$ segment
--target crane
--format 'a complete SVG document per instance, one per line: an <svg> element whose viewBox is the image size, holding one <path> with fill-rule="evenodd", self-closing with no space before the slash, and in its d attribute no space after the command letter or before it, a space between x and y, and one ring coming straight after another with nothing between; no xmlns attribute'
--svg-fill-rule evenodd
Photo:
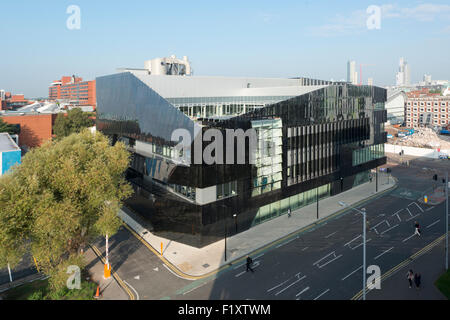
<svg viewBox="0 0 450 320"><path fill-rule="evenodd" d="M363 83L363 78L362 71L363 67L376 66L373 64L360 64L360 81L359 85L361 86Z"/></svg>

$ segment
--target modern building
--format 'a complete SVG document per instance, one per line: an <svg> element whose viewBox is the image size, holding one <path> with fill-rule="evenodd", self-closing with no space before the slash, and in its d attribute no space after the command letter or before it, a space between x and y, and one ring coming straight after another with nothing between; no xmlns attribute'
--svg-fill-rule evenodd
<svg viewBox="0 0 450 320"><path fill-rule="evenodd" d="M97 78L97 129L112 138L112 142L123 141L132 155L132 161L126 177L134 187L135 193L125 205L150 224L155 234L197 247L201 247L285 214L289 208L294 210L368 181L370 170L386 163L384 148L387 138L384 130L386 90L381 88L323 81L310 81L321 85L305 85L305 79L241 78L153 75L147 70L130 69L120 73ZM201 155L211 150L211 128L222 134L223 140L215 137L215 146L227 150L222 154L217 148L213 153L216 161L210 162ZM190 134L183 140L184 151L179 150L178 138L173 140L173 134L180 129ZM235 132L250 133L242 140L226 134ZM258 142L256 150L249 147L253 138ZM238 141L236 149L226 147ZM239 141L244 142L245 147L241 151Z"/></svg>
<svg viewBox="0 0 450 320"><path fill-rule="evenodd" d="M439 93L430 93L429 89L425 88L417 91L408 92L404 108L406 125L411 128L418 127L446 127L450 122L450 96L443 96Z"/></svg>
<svg viewBox="0 0 450 320"><path fill-rule="evenodd" d="M347 82L352 83L350 84L357 85L358 83L358 74L356 70L356 62L354 61L348 61L347 66Z"/></svg>
<svg viewBox="0 0 450 320"><path fill-rule="evenodd" d="M387 113L387 118L388 124L403 124L405 121L405 103L407 98L407 94L403 90L399 89L387 89L387 100L385 104L385 108Z"/></svg>
<svg viewBox="0 0 450 320"><path fill-rule="evenodd" d="M21 164L21 150L14 141L8 133L0 133L0 176L4 174L11 169L11 167L17 164Z"/></svg>
<svg viewBox="0 0 450 320"><path fill-rule="evenodd" d="M83 79L79 77L73 76L66 76L58 80L54 81L49 88L49 100L56 100L69 103L74 106L92 106L94 110L96 106L96 87L95 80L91 81L83 81Z"/></svg>
<svg viewBox="0 0 450 320"><path fill-rule="evenodd" d="M400 59L399 66L399 70L396 76L396 85L399 86L409 86L411 81L410 80L410 70L409 66L403 57L401 58Z"/></svg>

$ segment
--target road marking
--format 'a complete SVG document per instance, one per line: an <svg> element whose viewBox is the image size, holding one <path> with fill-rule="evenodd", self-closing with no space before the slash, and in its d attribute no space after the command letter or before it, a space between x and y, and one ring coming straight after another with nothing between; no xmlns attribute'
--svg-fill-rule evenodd
<svg viewBox="0 0 450 320"><path fill-rule="evenodd" d="M302 294L310 289L310 287L306 287L306 288L297 294L296 297L300 296Z"/></svg>
<svg viewBox="0 0 450 320"><path fill-rule="evenodd" d="M358 236L352 240L348 242L345 244L344 243L344 247L348 245L356 240L362 236L360 235Z"/></svg>
<svg viewBox="0 0 450 320"><path fill-rule="evenodd" d="M261 254L253 258L256 260L261 257L265 255L263 254L265 253Z"/></svg>
<svg viewBox="0 0 450 320"><path fill-rule="evenodd" d="M400 212L404 210L405 209L402 209L398 211L391 216L397 216L397 217L400 223L402 221L399 215Z"/></svg>
<svg viewBox="0 0 450 320"><path fill-rule="evenodd" d="M431 207L427 209L426 210L426 211L430 211L436 207L433 207L435 206Z"/></svg>
<svg viewBox="0 0 450 320"><path fill-rule="evenodd" d="M275 296L276 296L283 292L295 284L302 280L306 278L306 276L303 276L303 277L297 280L282 290L275 294Z"/></svg>
<svg viewBox="0 0 450 320"><path fill-rule="evenodd" d="M414 216L413 216L405 221L407 221L407 222L412 220L417 217L421 215L419 214Z"/></svg>
<svg viewBox="0 0 450 320"><path fill-rule="evenodd" d="M254 266L253 264L252 269L256 269L260 264L260 262L259 261L255 261ZM240 273L236 275L235 276L235 277L239 277L246 273L248 271L244 271Z"/></svg>
<svg viewBox="0 0 450 320"><path fill-rule="evenodd" d="M345 280L352 275L361 269L362 269L363 266L361 264L361 266L349 274L340 280L344 281Z"/></svg>
<svg viewBox="0 0 450 320"><path fill-rule="evenodd" d="M208 283L206 280L204 283L199 286L195 287L192 289L188 291L183 293L183 295L185 295L195 290L200 288L201 287L202 287Z"/></svg>
<svg viewBox="0 0 450 320"><path fill-rule="evenodd" d="M416 202L412 202L414 203L409 204L409 206L414 205L415 205L422 211L420 212L424 212L424 211Z"/></svg>
<svg viewBox="0 0 450 320"><path fill-rule="evenodd" d="M386 233L399 226L399 224L396 225L382 232L381 235L385 234Z"/></svg>
<svg viewBox="0 0 450 320"><path fill-rule="evenodd" d="M197 279L192 279L183 277L174 272L174 271L165 264L162 265L171 273L177 277L185 280L195 281Z"/></svg>
<svg viewBox="0 0 450 320"><path fill-rule="evenodd" d="M395 248L393 247L391 247L391 248L387 250L378 256L373 259L376 260L385 254L389 252Z"/></svg>
<svg viewBox="0 0 450 320"><path fill-rule="evenodd" d="M266 291L269 292L283 285L291 280L292 279L289 279L284 282Z"/></svg>
<svg viewBox="0 0 450 320"><path fill-rule="evenodd" d="M288 241L277 246L275 247L278 248L279 248L283 246L292 242L293 241L298 239L300 237L295 237L297 238L294 238Z"/></svg>
<svg viewBox="0 0 450 320"><path fill-rule="evenodd" d="M350 249L354 250L363 245L365 243L363 242L358 245ZM368 239L367 241L366 239L366 244L372 240L373 239Z"/></svg>
<svg viewBox="0 0 450 320"><path fill-rule="evenodd" d="M127 282L128 281L123 280L124 283L128 286L135 292L137 297L136 300L140 300L139 295L136 289Z"/></svg>
<svg viewBox="0 0 450 320"><path fill-rule="evenodd" d="M440 222L440 219L438 220L426 227L427 229L431 227Z"/></svg>
<svg viewBox="0 0 450 320"><path fill-rule="evenodd" d="M316 266L320 269L324 267L330 263L333 262L343 256L342 255L342 254L338 256L336 256L335 252L331 253L334 254L335 257L331 260L324 264L319 266L318 263ZM327 258L329 256L328 254ZM325 258L321 259L322 260Z"/></svg>
<svg viewBox="0 0 450 320"><path fill-rule="evenodd" d="M309 247L304 247L306 248L302 249L302 251L306 251Z"/></svg>
<svg viewBox="0 0 450 320"><path fill-rule="evenodd" d="M338 232L339 231L336 231L331 234L325 237L327 240L329 238Z"/></svg>
<svg viewBox="0 0 450 320"><path fill-rule="evenodd" d="M312 300L317 300L324 295L330 291L330 289L329 289L325 290L325 291L315 298Z"/></svg>
<svg viewBox="0 0 450 320"><path fill-rule="evenodd" d="M415 236L417 234L414 233L413 235L403 240L403 242L405 242L409 240Z"/></svg>

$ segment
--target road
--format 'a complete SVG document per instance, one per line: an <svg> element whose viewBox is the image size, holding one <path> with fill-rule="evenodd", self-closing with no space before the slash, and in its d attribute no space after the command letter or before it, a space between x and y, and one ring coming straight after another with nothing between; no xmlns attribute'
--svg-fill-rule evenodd
<svg viewBox="0 0 450 320"><path fill-rule="evenodd" d="M216 276L193 281L181 279L162 264L161 260L152 253L125 228L112 240L116 242L111 249L111 261L121 277L138 292L141 299L234 299L238 300L253 299L285 299L308 300L332 299L341 300L350 299L362 289L362 214L349 210L338 218L330 221L306 233L297 235L253 257L255 273L245 272L245 265L233 265ZM382 273L386 272L411 256L444 234L445 202L435 206L423 204L417 201L424 191L433 187L432 170L422 168L434 168L440 175L448 163L441 160L420 160L412 163L410 167L393 167L393 174L399 181L399 186L395 191L371 201L362 206L366 209L368 221L371 229L367 236L367 266L376 265L380 267ZM414 236L414 221L419 221L422 227L422 237Z"/></svg>
<svg viewBox="0 0 450 320"><path fill-rule="evenodd" d="M282 243L267 249L253 257L255 273L245 272L245 265L234 265L214 276L193 281L180 278L140 241L131 234L126 228L122 228L110 241L110 260L114 269L136 294L141 300L150 299L230 299L243 300L247 299L342 300L350 299L362 289L362 216L353 210L348 210L336 219L330 220L305 233L296 235ZM441 178L444 169L448 169L448 161L419 159L410 161L410 167L387 165L393 168L392 174L399 180L398 188L361 206L366 209L370 230L367 235L367 265L378 265L383 274L408 258L444 234L445 202L435 206L418 203L418 198L433 187L432 176L436 171ZM422 227L422 237L414 236L414 221L419 221ZM104 253L104 243L100 240L95 244ZM5 277L4 270L0 275L0 279ZM442 255L442 261L432 261L438 264L444 261Z"/></svg>

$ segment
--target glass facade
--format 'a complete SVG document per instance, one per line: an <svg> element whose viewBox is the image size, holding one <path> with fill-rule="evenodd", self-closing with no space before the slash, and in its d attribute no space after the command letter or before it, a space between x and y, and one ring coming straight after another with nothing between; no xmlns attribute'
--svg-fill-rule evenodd
<svg viewBox="0 0 450 320"><path fill-rule="evenodd" d="M294 210L315 202L319 199L337 194L367 180L370 169L385 164L384 145L387 139L383 124L387 117L384 107L387 90L371 86L355 86L345 83L328 84L296 96L273 96L269 95L249 96L164 98L130 73L97 78L97 129L112 137L112 143L120 140L126 142L133 156L127 176L136 191L126 204L150 222L156 234L198 247L223 239L225 229L232 234L235 229L224 227L235 223L233 215L237 214L238 233L286 213L288 208ZM251 155L247 152L245 164L187 164L174 162L174 143L170 141L172 131L183 127L193 135L188 157L194 159L195 155L193 146L198 130L217 129L224 133L228 129L255 129L258 142L253 163L248 162ZM210 143L202 142L202 152Z"/></svg>

